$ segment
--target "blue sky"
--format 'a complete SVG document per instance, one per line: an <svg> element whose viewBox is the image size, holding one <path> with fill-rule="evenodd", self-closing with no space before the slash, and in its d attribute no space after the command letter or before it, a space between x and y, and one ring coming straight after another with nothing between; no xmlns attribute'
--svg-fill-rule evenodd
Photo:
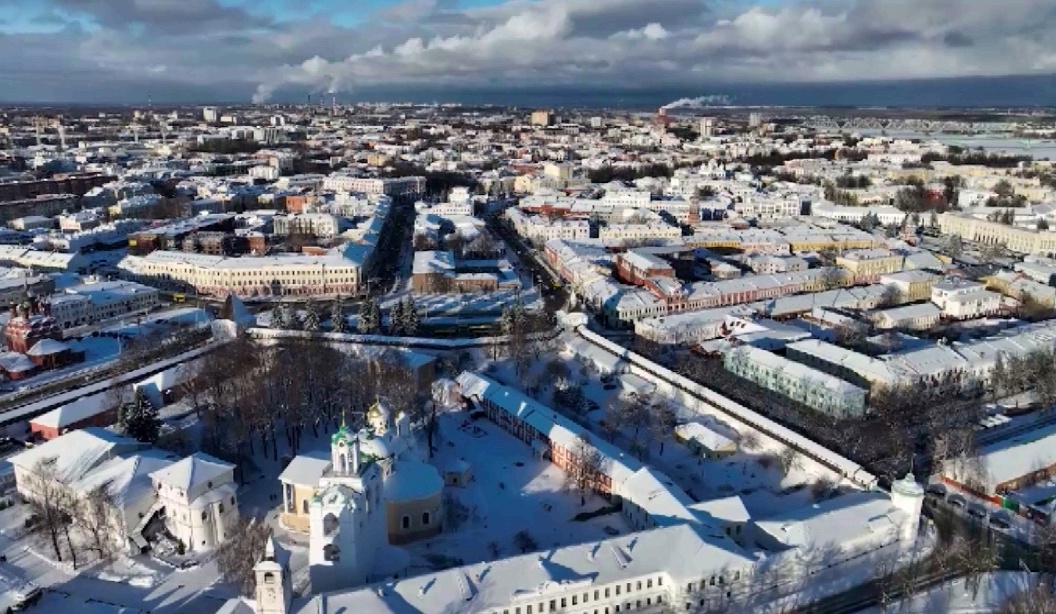
<svg viewBox="0 0 1056 614"><path fill-rule="evenodd" d="M1056 74L1056 2L1045 0L547 0L0 0L0 100L42 101L191 100L302 100L307 93L337 93L349 99L386 92L429 91L432 97L455 100L463 92L704 90L734 84L820 84L961 77L1040 76Z"/></svg>

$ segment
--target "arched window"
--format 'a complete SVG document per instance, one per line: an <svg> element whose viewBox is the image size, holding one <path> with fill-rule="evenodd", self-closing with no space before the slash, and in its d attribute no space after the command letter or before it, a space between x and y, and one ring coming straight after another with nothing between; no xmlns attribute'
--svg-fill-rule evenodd
<svg viewBox="0 0 1056 614"><path fill-rule="evenodd" d="M206 511L204 511L201 513L201 517L203 521L207 519L207 515L208 516Z"/></svg>
<svg viewBox="0 0 1056 614"><path fill-rule="evenodd" d="M430 513L428 512L423 512L422 517L422 525L427 527L430 523Z"/></svg>
<svg viewBox="0 0 1056 614"><path fill-rule="evenodd" d="M263 577L264 583L267 584L275 584L275 577L273 572L266 572Z"/></svg>
<svg viewBox="0 0 1056 614"><path fill-rule="evenodd" d="M304 514L308 514L309 512L309 504L308 499L304 499L303 501L302 499L302 513Z"/></svg>
<svg viewBox="0 0 1056 614"><path fill-rule="evenodd" d="M342 473L348 473L348 459L346 454L342 453L340 456L340 469Z"/></svg>
<svg viewBox="0 0 1056 614"><path fill-rule="evenodd" d="M331 535L336 532L339 526L339 522L337 518L332 514L328 514L324 517L323 521L324 535Z"/></svg>
<svg viewBox="0 0 1056 614"><path fill-rule="evenodd" d="M402 517L401 525L403 529L409 529L410 523L410 518L407 514Z"/></svg>

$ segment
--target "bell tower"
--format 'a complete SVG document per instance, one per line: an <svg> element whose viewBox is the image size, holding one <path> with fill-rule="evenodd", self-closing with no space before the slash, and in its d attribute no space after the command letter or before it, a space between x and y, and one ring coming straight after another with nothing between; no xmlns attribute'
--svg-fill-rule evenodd
<svg viewBox="0 0 1056 614"><path fill-rule="evenodd" d="M276 543L273 537L269 537L266 543L263 557L254 567L256 587L255 588L256 614L288 614L290 607L293 593L292 588L292 580L289 564L289 553Z"/></svg>

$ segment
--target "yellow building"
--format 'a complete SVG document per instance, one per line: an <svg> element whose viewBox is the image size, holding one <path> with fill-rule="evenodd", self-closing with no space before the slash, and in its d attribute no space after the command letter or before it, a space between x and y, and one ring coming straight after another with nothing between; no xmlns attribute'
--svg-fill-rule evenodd
<svg viewBox="0 0 1056 614"><path fill-rule="evenodd" d="M436 468L429 464L413 461L397 461L393 466L390 475L386 478L384 488L388 540L390 544L403 544L437 535L442 531L442 494L444 482Z"/></svg>
<svg viewBox="0 0 1056 614"><path fill-rule="evenodd" d="M530 122L533 126L550 126L552 119L551 112L544 110L538 110L531 113Z"/></svg>
<svg viewBox="0 0 1056 614"><path fill-rule="evenodd" d="M366 160L368 165L376 167L382 167L386 166L392 162L392 157L387 154L379 152L373 152L368 154Z"/></svg>
<svg viewBox="0 0 1056 614"><path fill-rule="evenodd" d="M283 496L283 504L279 519L283 525L294 531L309 533L309 505L322 477L332 464L329 452L314 452L299 455L293 459L279 477Z"/></svg>
<svg viewBox="0 0 1056 614"><path fill-rule="evenodd" d="M1049 254L1056 253L1056 231L1039 231L1007 225L1002 223L983 220L960 214L945 213L939 216L939 227L942 234L956 235L969 241L991 245L1001 245L1012 252L1028 254Z"/></svg>
<svg viewBox="0 0 1056 614"><path fill-rule="evenodd" d="M703 458L711 460L726 458L736 453L738 448L734 440L703 424L691 422L677 426L674 431L675 439Z"/></svg>
<svg viewBox="0 0 1056 614"><path fill-rule="evenodd" d="M930 300L933 285L940 277L924 270L914 269L880 276L879 283L896 287L902 296L905 302L912 302L926 300Z"/></svg>
<svg viewBox="0 0 1056 614"><path fill-rule="evenodd" d="M903 256L886 249L874 248L875 249L855 250L848 251L838 256L835 261L836 265L849 271L856 279L871 278L878 278L883 275L897 272L903 269Z"/></svg>

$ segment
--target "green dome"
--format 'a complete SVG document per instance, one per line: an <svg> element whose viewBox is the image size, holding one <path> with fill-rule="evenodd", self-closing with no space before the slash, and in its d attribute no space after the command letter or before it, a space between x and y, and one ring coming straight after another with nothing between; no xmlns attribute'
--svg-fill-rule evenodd
<svg viewBox="0 0 1056 614"><path fill-rule="evenodd" d="M331 440L332 444L335 444L342 440L347 442L351 441L352 437L346 424L342 424L338 431L332 436Z"/></svg>

